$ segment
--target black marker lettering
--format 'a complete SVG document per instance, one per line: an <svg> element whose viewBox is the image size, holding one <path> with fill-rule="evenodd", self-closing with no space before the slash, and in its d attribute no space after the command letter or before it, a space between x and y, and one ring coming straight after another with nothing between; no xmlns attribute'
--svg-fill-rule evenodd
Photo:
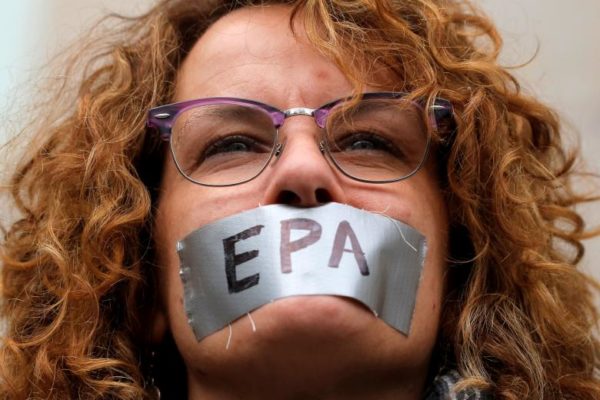
<svg viewBox="0 0 600 400"><path fill-rule="evenodd" d="M223 239L223 243L225 262L225 269L229 293L236 293L242 291L258 284L259 282L259 274L257 273L237 281L236 267L241 264L257 257L259 253L259 250L254 250L238 254L235 253L235 243L253 236L259 235L264 225L256 225L233 236Z"/></svg>
<svg viewBox="0 0 600 400"><path fill-rule="evenodd" d="M365 276L369 275L369 270L366 259L354 231L353 230L348 221L342 221L338 226L335 237L331 255L328 266L332 268L338 268L341 259L344 252L353 253L361 274ZM352 249L345 249L346 239L350 237L350 241Z"/></svg>
<svg viewBox="0 0 600 400"><path fill-rule="evenodd" d="M299 250L313 244L320 239L322 231L321 225L314 220L302 218L298 218L281 221L281 240L280 249L281 269L283 273L289 273L292 271L291 258L291 253ZM309 231L309 233L305 236L290 243L290 235L292 229L300 229Z"/></svg>

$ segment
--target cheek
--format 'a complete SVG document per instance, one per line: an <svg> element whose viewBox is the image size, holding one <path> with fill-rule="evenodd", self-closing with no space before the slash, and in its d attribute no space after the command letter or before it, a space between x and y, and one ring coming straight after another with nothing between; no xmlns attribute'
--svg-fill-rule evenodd
<svg viewBox="0 0 600 400"><path fill-rule="evenodd" d="M170 182L163 183L155 217L155 227L156 237L160 237L161 241L168 242L174 249L177 242L195 230L205 225L222 218L258 206L260 189L256 185L248 184L233 188L225 187L205 187L189 182L177 174Z"/></svg>
<svg viewBox="0 0 600 400"><path fill-rule="evenodd" d="M437 328L439 324L440 315L444 292L445 285L446 253L445 240L438 239L434 247L431 239L429 242L428 251L419 286L413 323L417 326L421 326L420 331L428 331L437 332Z"/></svg>
<svg viewBox="0 0 600 400"><path fill-rule="evenodd" d="M448 214L447 205L438 183L433 165L429 165L416 175L410 178L410 191L406 192L407 202L411 210L411 214L410 224L426 236L429 248L433 258L440 258L440 263L445 263L445 256L447 248L448 224Z"/></svg>
<svg viewBox="0 0 600 400"><path fill-rule="evenodd" d="M259 182L238 187L234 190L230 188L210 188L199 186L188 181L181 176L169 160L165 167L165 172L154 220L154 242L156 250L156 261L159 267L159 287L162 309L166 312L172 332L193 338L193 334L191 328L187 322L183 305L183 286L179 275L180 261L176 250L177 242L195 230L218 219L258 206L260 190Z"/></svg>
<svg viewBox="0 0 600 400"><path fill-rule="evenodd" d="M428 251L421 281L415 313L415 324L423 326L425 330L437 332L441 315L441 309L445 288L445 277L447 265L448 227L446 208L441 196L430 195L431 206L422 213L423 223L420 228L427 238Z"/></svg>
<svg viewBox="0 0 600 400"><path fill-rule="evenodd" d="M408 189L397 196L404 198L401 202L399 218L406 217L408 223L424 235L427 241L427 253L419 286L413 319L413 332L423 337L420 339L431 344L435 342L441 317L441 310L445 288L445 276L447 263L448 245L448 213L445 200L440 190L431 168L426 168L406 182Z"/></svg>

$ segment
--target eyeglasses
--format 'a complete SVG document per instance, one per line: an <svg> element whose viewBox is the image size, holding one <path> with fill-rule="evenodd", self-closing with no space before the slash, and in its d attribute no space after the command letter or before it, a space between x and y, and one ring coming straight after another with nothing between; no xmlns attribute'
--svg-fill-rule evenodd
<svg viewBox="0 0 600 400"><path fill-rule="evenodd" d="M252 100L224 97L198 99L152 108L149 112L147 125L158 130L164 140L169 141L173 159L180 173L191 182L206 186L230 186L245 183L257 177L266 167L273 157L278 157L283 150L284 144L279 141L279 131L286 119L295 116L310 116L321 130L319 149L345 175L358 181L372 183L388 183L403 180L415 174L425 162L430 147L431 131L439 125L440 120L452 118L452 106L447 100L438 99L426 109L418 101L408 100L405 93L391 92L363 93L357 102L347 98L335 100L315 109L301 107L284 110Z"/></svg>

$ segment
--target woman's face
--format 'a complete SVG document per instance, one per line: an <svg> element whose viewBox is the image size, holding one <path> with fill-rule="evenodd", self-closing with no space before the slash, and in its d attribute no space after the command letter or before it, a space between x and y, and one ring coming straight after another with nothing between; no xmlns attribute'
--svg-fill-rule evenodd
<svg viewBox="0 0 600 400"><path fill-rule="evenodd" d="M329 164L318 148L319 129L312 118L295 117L287 120L280 133L286 149L256 179L238 186L217 188L198 186L181 176L169 156L165 162L155 226L161 287L162 310L156 320L156 332L169 329L186 364L191 398L202 395L226 398L242 388L248 398L259 397L260 388L268 390L269 398L283 398L292 393L347 393L347 398L370 398L365 394L370 386L409 398L420 396L438 329L443 291L447 232L446 208L437 183L434 165L430 160L415 176L401 182L375 185L358 182L345 177ZM176 242L201 226L230 215L262 205L286 203L308 208L329 201L387 214L414 227L427 238L428 250L420 284L410 333L405 336L375 317L368 309L351 300L330 296L293 297L276 301L252 312L256 332L248 318L240 318L231 324L232 334L228 349L229 328L222 329L198 342L188 323L184 309ZM217 21L198 41L183 64L178 77L175 102L217 95L253 99L284 109L295 107L315 108L331 100L350 95L352 87L338 68L309 45L304 38L301 24L296 24L294 36L289 28L290 8L278 6L237 10ZM381 82L389 91L394 88Z"/></svg>

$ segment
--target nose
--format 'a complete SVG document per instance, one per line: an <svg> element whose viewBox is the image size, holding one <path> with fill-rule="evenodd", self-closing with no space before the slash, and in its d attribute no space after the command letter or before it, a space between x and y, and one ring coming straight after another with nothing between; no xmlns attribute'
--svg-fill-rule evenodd
<svg viewBox="0 0 600 400"><path fill-rule="evenodd" d="M342 177L330 166L321 150L318 142L319 138L316 125L310 118L297 117L287 121L285 129L288 135L284 136L284 146L279 156L274 159L268 167L269 180L262 204L286 204L301 207L310 207L332 202L345 203L345 194L341 183ZM292 121L299 118L305 121Z"/></svg>

